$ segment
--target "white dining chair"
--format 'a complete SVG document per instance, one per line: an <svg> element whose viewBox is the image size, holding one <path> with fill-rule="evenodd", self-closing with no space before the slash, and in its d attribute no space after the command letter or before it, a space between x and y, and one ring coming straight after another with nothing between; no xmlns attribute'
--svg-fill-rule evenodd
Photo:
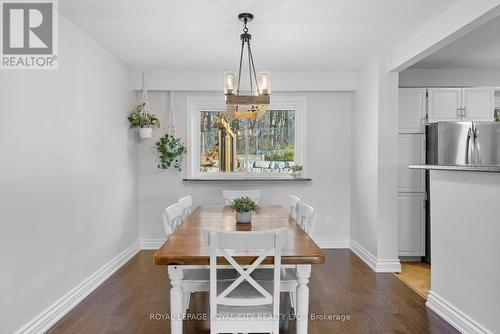
<svg viewBox="0 0 500 334"><path fill-rule="evenodd" d="M258 204L259 201L261 196L261 190L223 190L223 197L225 201L225 205L231 205L233 200L237 198L244 197L248 197L254 201Z"/></svg>
<svg viewBox="0 0 500 334"><path fill-rule="evenodd" d="M299 201L300 203L300 198L297 197L292 195L288 195L288 206L290 217L294 219L295 220L297 216L298 207Z"/></svg>
<svg viewBox="0 0 500 334"><path fill-rule="evenodd" d="M163 227L164 229L167 240L168 240L173 232L172 227L171 229L170 223L167 217L166 209L161 213Z"/></svg>
<svg viewBox="0 0 500 334"><path fill-rule="evenodd" d="M261 332L279 334L279 326L281 249L286 240L287 229L245 232L239 231L221 231L211 230L205 231L205 237L208 242L210 251L210 333L220 333ZM218 255L223 256L231 266L240 274L238 278L232 282L219 280L219 269L221 265L216 264ZM254 251L258 254L256 260L245 269L236 262L230 251L242 252ZM273 281L257 282L250 274L257 268L273 272ZM263 260L268 256L273 257L272 265L261 266Z"/></svg>
<svg viewBox="0 0 500 334"><path fill-rule="evenodd" d="M186 312L189 308L191 294L195 292L208 292L210 287L209 281L210 279L210 274L209 269L203 268L194 268L190 269L184 269L183 273L184 273L181 286L183 291L183 306ZM175 203L167 208L162 214L162 219L167 239L168 240L171 236L182 224L182 208L180 203ZM231 281L235 279L237 275L236 271L232 269L225 269L220 271L220 278L223 280Z"/></svg>
<svg viewBox="0 0 500 334"><path fill-rule="evenodd" d="M170 226L172 230L172 233L176 231L183 223L182 214L182 208L179 202L171 205L165 210L167 221Z"/></svg>
<svg viewBox="0 0 500 334"><path fill-rule="evenodd" d="M312 235L314 231L314 227L315 213L314 208L307 204L302 202L301 201L298 205L296 222L309 236L313 236Z"/></svg>
<svg viewBox="0 0 500 334"><path fill-rule="evenodd" d="M297 224L310 236L311 236L314 229L314 219L315 221L314 209L310 206L301 202L296 196L289 195L290 201L290 216L295 211L296 215L295 219ZM281 268L281 291L289 294L291 308L296 312L296 290L298 283L296 276L296 270L293 268ZM265 271L256 270L252 276L258 281L268 281L273 278ZM292 198L299 200L295 205L296 210L293 209Z"/></svg>
<svg viewBox="0 0 500 334"><path fill-rule="evenodd" d="M182 214L182 219L184 223L192 212L192 205L193 205L192 201L192 197L189 195L184 197L182 197L179 201L180 206L181 204Z"/></svg>

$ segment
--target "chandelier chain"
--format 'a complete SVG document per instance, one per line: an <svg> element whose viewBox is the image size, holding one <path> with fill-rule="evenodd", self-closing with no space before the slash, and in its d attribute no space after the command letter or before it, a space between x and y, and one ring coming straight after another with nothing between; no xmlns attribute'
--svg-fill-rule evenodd
<svg viewBox="0 0 500 334"><path fill-rule="evenodd" d="M243 54L245 42L243 39L242 42L240 56L239 66L238 81L237 90L237 94L239 94L240 88L241 74L242 70L242 66Z"/></svg>
<svg viewBox="0 0 500 334"><path fill-rule="evenodd" d="M248 41L249 63L250 61L251 67L253 70L254 77L256 86L257 93L258 95L259 89L257 77L256 71L254 63L253 56L250 45L250 41ZM252 73L252 71L250 71L250 77Z"/></svg>
<svg viewBox="0 0 500 334"><path fill-rule="evenodd" d="M247 41L248 49L248 59L249 65L248 63L249 72L250 90L250 95L254 94L253 93L252 72L251 55L250 45L250 41Z"/></svg>

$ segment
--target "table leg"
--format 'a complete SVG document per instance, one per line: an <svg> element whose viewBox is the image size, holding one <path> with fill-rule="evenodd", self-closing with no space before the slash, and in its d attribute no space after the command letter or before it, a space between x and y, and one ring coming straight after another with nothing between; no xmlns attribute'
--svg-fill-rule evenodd
<svg viewBox="0 0 500 334"><path fill-rule="evenodd" d="M171 265L167 267L171 285L170 296L170 308L171 334L182 334L183 328L183 293L181 285L182 285L183 271L182 266L175 265Z"/></svg>
<svg viewBox="0 0 500 334"><path fill-rule="evenodd" d="M296 322L297 334L307 334L308 332L309 303L309 289L307 285L308 284L311 271L311 265L297 265L296 272L298 284L296 292Z"/></svg>

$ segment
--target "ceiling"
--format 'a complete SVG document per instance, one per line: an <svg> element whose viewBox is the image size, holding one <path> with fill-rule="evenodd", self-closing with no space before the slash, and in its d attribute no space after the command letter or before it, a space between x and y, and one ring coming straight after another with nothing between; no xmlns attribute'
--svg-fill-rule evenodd
<svg viewBox="0 0 500 334"><path fill-rule="evenodd" d="M458 1L456 0L251 0L65 0L60 2L60 12L131 67L139 69L157 68L183 70L211 70L234 69L237 65L239 54L239 37L242 27L237 18L238 13L248 11L255 15L254 21L248 25L253 36L252 49L258 70L356 70L375 55L388 51L393 47Z"/></svg>
<svg viewBox="0 0 500 334"><path fill-rule="evenodd" d="M494 19L438 51L412 66L411 68L433 69L438 68L483 68L500 69L500 17Z"/></svg>

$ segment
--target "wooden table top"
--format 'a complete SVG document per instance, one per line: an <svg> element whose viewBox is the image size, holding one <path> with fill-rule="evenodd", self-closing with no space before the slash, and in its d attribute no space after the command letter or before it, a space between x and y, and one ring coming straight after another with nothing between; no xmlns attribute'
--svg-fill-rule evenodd
<svg viewBox="0 0 500 334"><path fill-rule="evenodd" d="M227 231L247 231L266 230L286 227L288 231L288 239L282 250L282 264L324 264L325 257L324 253L316 244L295 222L281 206L261 206L259 214L253 213L252 224L236 224L234 212L223 206L203 206L196 209L191 215L186 223L182 225L154 255L155 263L159 265L209 265L209 248L203 237L203 230L207 228L214 228ZM239 264L250 264L258 257L250 251L248 252L233 252L232 255ZM227 263L224 258L220 256L220 264ZM272 258L266 259L263 263L272 263Z"/></svg>

